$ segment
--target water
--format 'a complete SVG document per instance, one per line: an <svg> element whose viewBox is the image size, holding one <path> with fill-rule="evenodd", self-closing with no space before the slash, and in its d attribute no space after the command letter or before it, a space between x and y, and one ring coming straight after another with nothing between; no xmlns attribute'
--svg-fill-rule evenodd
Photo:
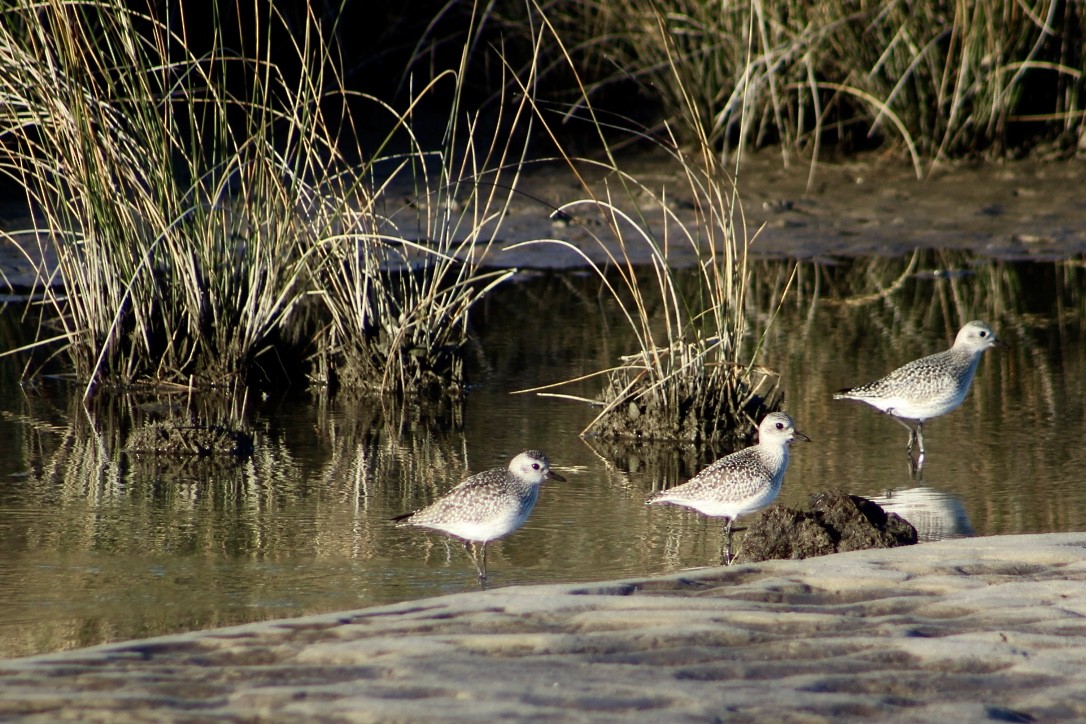
<svg viewBox="0 0 1086 724"><path fill-rule="evenodd" d="M491 586L652 575L716 562L721 527L689 512L645 506L650 491L684 481L725 450L699 450L677 445L646 445L603 456L578 435L596 413L587 404L508 392L603 369L630 349L619 316L601 300L590 275L530 278L485 302L476 319L479 344L471 350L475 386L462 410L383 409L371 400L294 393L253 402L246 420L257 437L256 454L239 465L122 455L126 427L145 413L136 395L81 408L78 387L54 379L24 390L10 364L0 371L0 602L0 656L7 657L176 631L371 605L478 588L474 568L458 542L389 524L391 516L422 506L470 473L501 465L526 446L542 449L569 482L547 484L526 526L489 550ZM860 260L842 265L803 263L790 295L765 336L758 361L780 372L787 410L813 442L796 446L778 505L803 506L812 492L830 487L911 506L928 537L1086 530L1086 406L1083 399L1086 272L1080 264L995 262L931 252L920 255L917 276L903 259ZM1009 346L986 354L964 406L924 427L927 456L921 480L909 474L905 428L863 405L832 400L832 391L880 376L903 362L948 347L962 320L985 318ZM754 268L749 349L753 348L795 262L763 261ZM590 397L596 389L589 380L560 390Z"/></svg>

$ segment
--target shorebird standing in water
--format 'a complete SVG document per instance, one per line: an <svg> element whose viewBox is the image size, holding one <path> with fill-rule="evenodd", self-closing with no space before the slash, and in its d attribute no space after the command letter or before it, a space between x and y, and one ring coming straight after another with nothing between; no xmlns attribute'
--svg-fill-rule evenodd
<svg viewBox="0 0 1086 724"><path fill-rule="evenodd" d="M864 402L889 415L910 430L907 452L911 461L914 442L919 448L919 458L916 464L917 469L923 465L924 456L923 425L927 420L949 413L960 406L969 391L982 355L988 349L1000 343L991 328L982 321L971 321L961 328L952 347L948 350L912 361L876 381L856 387L842 390L834 394L834 399L849 399ZM916 422L916 428L909 424L909 419Z"/></svg>
<svg viewBox="0 0 1086 724"><path fill-rule="evenodd" d="M719 459L682 485L657 493L648 500L649 505L667 503L692 508L705 516L725 518L723 563L730 564L732 557L732 523L740 515L758 511L767 506L777 497L789 462L789 449L793 440L811 441L808 437L795 430L793 420L784 412L774 412L766 416L759 425L759 440L757 444Z"/></svg>
<svg viewBox="0 0 1086 724"><path fill-rule="evenodd" d="M503 537L518 529L527 519L537 500L540 487L546 479L552 479L564 482L565 478L551 471L549 461L543 453L535 450L527 450L515 456L506 468L496 468L471 476L430 505L417 511L392 518L401 526L411 526L433 529L465 541L477 569L480 581L485 585L487 577L486 548L488 543ZM481 563L475 549L481 546Z"/></svg>

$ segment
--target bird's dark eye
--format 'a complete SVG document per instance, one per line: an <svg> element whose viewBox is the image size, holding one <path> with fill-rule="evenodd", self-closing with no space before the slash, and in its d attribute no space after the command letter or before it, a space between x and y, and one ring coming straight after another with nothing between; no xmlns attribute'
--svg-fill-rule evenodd
<svg viewBox="0 0 1086 724"><path fill-rule="evenodd" d="M534 463L533 462L532 467L535 470L539 470L540 468L540 464L536 463Z"/></svg>
<svg viewBox="0 0 1086 724"><path fill-rule="evenodd" d="M781 430L783 430L785 426L782 422L777 422L776 425L776 429Z"/></svg>
<svg viewBox="0 0 1086 724"><path fill-rule="evenodd" d="M982 330L982 331L979 332L979 336L982 338L986 337L987 336L987 332Z"/></svg>

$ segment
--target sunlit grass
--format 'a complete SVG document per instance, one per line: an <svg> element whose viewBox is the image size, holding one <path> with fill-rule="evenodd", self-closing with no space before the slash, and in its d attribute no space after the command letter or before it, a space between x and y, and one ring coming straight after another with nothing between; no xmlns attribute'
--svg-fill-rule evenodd
<svg viewBox="0 0 1086 724"><path fill-rule="evenodd" d="M778 144L786 162L796 151L813 160L831 143L853 148L879 144L898 149L920 176L926 163L949 156L1020 153L1041 142L1053 152L1073 153L1084 122L1086 46L1083 41L1084 4L1046 0L1028 5L1014 2L934 3L807 3L785 0L714 3L697 0L598 0L585 3L551 3L547 14L564 35L578 68L587 69L586 87L596 97L617 84L635 83L650 102L658 102L664 119L687 139L694 139L704 130L712 144L729 150L748 144Z"/></svg>
<svg viewBox="0 0 1086 724"><path fill-rule="evenodd" d="M749 422L758 420L778 402L774 374L752 364L754 350L744 349L747 318L748 253L753 230L746 229L733 177L723 168L707 133L701 128L693 151L683 151L674 137L660 144L679 170L680 181L672 188L656 188L623 171L608 142L609 131L597 118L584 86L581 101L589 121L596 129L602 153L594 158L573 157L556 142L559 156L581 181L584 197L561 204L555 215L578 222L597 248L584 248L562 239L526 242L558 245L577 253L596 274L638 341L635 349L596 375L602 377L601 410L583 433L608 438L663 439L710 442L750 435ZM677 251L694 256L694 281L672 261ZM677 213L674 201L679 192L689 197L693 217ZM541 34L561 46L562 40L543 17ZM605 179L600 186L585 180L591 170ZM539 118L553 138L558 140L543 111ZM648 253L647 271L636 261ZM577 77L573 57L566 55L572 73ZM678 58L667 56L678 75ZM685 103L696 104L694 96L684 96Z"/></svg>
<svg viewBox="0 0 1086 724"><path fill-rule="evenodd" d="M318 75L332 69L329 51L309 35L293 48L309 72L292 84L273 64L237 56L220 47L203 58L189 54L182 29L107 2L71 3L9 5L4 20L3 126L9 129L2 170L23 184L42 221L41 236L52 236L64 285L43 287L65 337L65 351L77 376L90 389L99 383L128 385L141 380L231 386L244 379L307 293L313 252L349 210L343 196L321 192L335 179L323 170L336 165L334 122L323 117L319 105L327 92ZM223 78L237 73L247 94L233 95Z"/></svg>
<svg viewBox="0 0 1086 724"><path fill-rule="evenodd" d="M334 369L338 384L350 387L399 392L432 392L459 397L465 384L462 347L468 338L469 310L492 288L511 277L516 270L505 268L486 270L478 265L490 253L514 192L515 182L505 180L506 173L514 176L524 159L525 147L480 121L480 113L469 116L466 129L461 128L461 113L454 103L441 150L427 151L409 132L410 150L376 160L394 169L382 182L365 214L367 227L336 237L323 248L317 293L324 301L331 320L318 339L320 368ZM403 180L416 191L411 204L393 209L392 214L377 214L379 201ZM517 116L524 110L515 103L498 103L499 112ZM489 119L498 130L505 126L505 118ZM453 83L465 70L463 66L445 80Z"/></svg>
<svg viewBox="0 0 1086 724"><path fill-rule="evenodd" d="M412 107L398 112L377 99L352 94L341 73L339 50L324 34L327 19L310 12L286 19L271 5L259 28L238 28L255 46L241 49L226 46L224 19L209 17L215 40L207 52L190 49L184 22L197 14L182 4L176 15L148 16L112 0L71 3L49 1L6 5L0 32L0 171L25 187L37 228L22 231L43 246L32 259L55 247L60 279L38 279L54 329L41 328L39 344L65 357L89 396L96 386L179 385L206 388L312 381L409 395L422 389L459 392L463 383L459 348L465 340L468 309L506 273L480 272L474 260L486 252L503 204L493 185L477 186L487 168L508 162L511 147L459 127L466 115L454 106L443 148L433 152L414 142L404 151L390 151L389 138L411 133ZM409 175L424 204L413 224L381 216L377 199L396 174ZM355 108L383 120L390 136L374 150L359 147ZM444 73L413 96L412 105L439 83L462 86L463 67ZM441 171L429 176L434 155ZM277 62L268 59L273 36Z"/></svg>

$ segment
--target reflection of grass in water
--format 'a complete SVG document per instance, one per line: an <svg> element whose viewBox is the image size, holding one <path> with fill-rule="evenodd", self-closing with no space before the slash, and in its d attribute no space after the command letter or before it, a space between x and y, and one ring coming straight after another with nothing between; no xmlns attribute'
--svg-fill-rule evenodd
<svg viewBox="0 0 1086 724"><path fill-rule="evenodd" d="M453 430L460 427L460 406L381 408L338 397L335 410L308 404L303 411L313 419L282 430L260 414L254 417L258 444L251 458L131 454L124 449L128 430L166 415L176 418L187 411L135 396L95 395L91 415L68 389L57 399L47 391L26 398L21 411L6 418L15 431L20 460L11 460L13 469L28 471L18 482L17 502L5 517L4 551L17 557L10 570L34 580L17 584L19 592L52 601L60 590L88 608L57 613L21 628L0 626L0 651L15 656L109 641L305 613L301 610L274 607L276 598L288 598L305 577L297 562L330 559L378 569L389 556L387 512L407 509L445 489L467 468L466 453ZM215 420L238 419L218 395L191 398L191 416ZM159 562L173 579L147 581L146 592L128 593L146 577L153 578ZM374 602L406 594L392 586L366 599ZM302 601L334 596L318 581L318 593L300 595ZM198 600L185 607L194 590L185 570L198 577ZM118 610L129 595L140 597L132 610ZM172 595L160 608L148 603ZM126 564L122 582L112 580ZM86 571L76 565L88 560Z"/></svg>
<svg viewBox="0 0 1086 724"><path fill-rule="evenodd" d="M1083 274L1083 265L1065 261L1000 260L956 250L917 249L908 256L841 259L832 264L802 263L795 273L791 294L792 306L807 311L819 305L864 310L854 318L884 325L880 330L892 339L917 332L922 338L936 331L946 331L951 339L963 323L972 319L1017 321L1055 315L1055 323L1067 324L1086 315L1086 296L1080 284ZM791 271L777 262L755 262L750 292L757 308L768 307L791 277Z"/></svg>

